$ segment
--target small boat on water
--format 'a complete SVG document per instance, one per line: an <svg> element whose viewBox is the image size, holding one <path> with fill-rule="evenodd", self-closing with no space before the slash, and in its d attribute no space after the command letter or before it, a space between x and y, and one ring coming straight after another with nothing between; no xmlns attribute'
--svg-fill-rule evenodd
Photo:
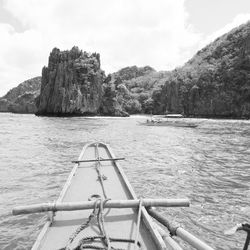
<svg viewBox="0 0 250 250"><path fill-rule="evenodd" d="M153 119L149 120L145 121L147 122L139 123L140 125L151 126L163 126L180 127L184 127L195 128L199 125L198 124L184 121L182 119L181 121L177 120L166 120L160 119L154 120Z"/></svg>
<svg viewBox="0 0 250 250"><path fill-rule="evenodd" d="M186 199L137 199L136 195L133 189L118 162L125 158L116 158L108 144L99 143L87 143L84 147L77 161L73 161L75 165L71 172L57 201L52 203L47 203L16 207L12 211L13 215L25 214L41 212L47 212L51 213L49 219L45 224L31 250L75 250L88 249L111 250L184 250L171 236L177 236L188 243L197 250L215 250L179 226L171 223L163 216L151 208L156 206L167 207L180 207L189 206L189 201ZM250 239L250 224L238 224L233 229L228 230L226 234L233 234L239 230L243 230L248 233L243 250L247 250ZM158 223L154 222L153 217ZM164 228L158 224L164 225Z"/></svg>
<svg viewBox="0 0 250 250"><path fill-rule="evenodd" d="M129 182L117 161L124 158L115 158L110 147L103 143L91 143L85 145L63 189L56 203L48 203L16 208L12 211L14 215L39 212L53 211L52 218L46 223L31 250L45 249L47 250L78 249L143 249L147 250L162 249L166 249L166 246L159 232L157 231L144 207L147 202L153 205L156 200L143 200L144 205L137 198ZM118 209L111 209L112 206ZM184 201L184 205L188 202ZM93 209L92 213L89 209Z"/></svg>
<svg viewBox="0 0 250 250"><path fill-rule="evenodd" d="M167 114L166 113L165 118L183 118L185 117L181 114Z"/></svg>
<svg viewBox="0 0 250 250"><path fill-rule="evenodd" d="M57 202L69 203L68 202L94 201L99 199L126 200L136 199L135 194L124 173L118 164L116 159L111 150L106 144L100 143L94 143L92 144L86 144L61 193ZM54 214L52 222L47 222L32 249L44 249L49 250L58 249L63 249L67 246L70 249L75 249L82 239L82 246L87 245L96 246L96 249L103 247L103 243L99 236L103 236L103 232L99 232L99 226L97 222L80 231L80 227L85 225L89 219L91 212L88 210L78 210L74 211L59 211ZM139 232L137 232L137 221L138 213L131 208L123 208L119 209L106 209L103 211L105 216L105 230L110 238L110 243L114 248L129 249L135 244L140 244L145 249L151 250L158 249L163 245L162 239L156 232L144 210L141 211L144 219L140 226ZM135 243L136 232L138 241ZM76 234L77 230L81 232Z"/></svg>
<svg viewBox="0 0 250 250"><path fill-rule="evenodd" d="M71 172L57 201L52 203L47 203L16 207L12 211L13 215L25 214L41 212L50 212L50 218L45 224L31 250L71 250L92 249L115 250L165 250L169 249L180 250L182 249L171 236L173 235L178 236L190 244L197 249L208 250L214 250L197 238L179 226L173 225L164 217L150 207L180 207L189 206L189 199L137 199L136 195L133 189L118 162L125 158L116 158L108 144L99 143L87 143L84 147L77 161L73 161L75 165ZM152 218L166 227L164 228L155 223Z"/></svg>

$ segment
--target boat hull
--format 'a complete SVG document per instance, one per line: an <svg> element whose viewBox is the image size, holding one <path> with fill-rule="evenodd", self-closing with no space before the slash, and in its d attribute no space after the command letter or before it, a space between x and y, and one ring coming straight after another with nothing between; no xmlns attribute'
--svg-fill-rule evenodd
<svg viewBox="0 0 250 250"><path fill-rule="evenodd" d="M169 127L167 126L174 127L182 127L195 128L199 125L195 124L182 122L175 121L177 122L173 121L158 121L160 122L156 121L154 122L148 121L150 122L146 122L140 123L140 125L149 126L160 126Z"/></svg>
<svg viewBox="0 0 250 250"><path fill-rule="evenodd" d="M136 199L135 194L122 169L116 161L106 161L101 163L100 168L103 179L104 192L100 183L96 169L96 162L85 162L77 163L73 169L57 201L60 202L77 202L89 200L93 195L116 200L123 200ZM32 250L41 249L60 249L65 247L71 235L76 231L79 226L87 221L92 210L79 210L77 211L62 211L54 213L53 221L47 222L34 245ZM125 239L134 240L136 237L138 213L138 209L126 208L120 209L104 209L105 230L110 238ZM144 208L142 208L142 221L140 225L138 239L141 245L141 249L149 250L160 249L165 249L165 246L157 230L154 229L151 219ZM78 161L95 159L99 157L106 159L116 158L108 145L101 143L92 143L85 145L79 158ZM74 248L82 238L90 236L96 236L100 234L97 222L91 224L77 235L70 247ZM133 249L133 243L123 242L112 242L113 248ZM98 243L100 247L103 243Z"/></svg>

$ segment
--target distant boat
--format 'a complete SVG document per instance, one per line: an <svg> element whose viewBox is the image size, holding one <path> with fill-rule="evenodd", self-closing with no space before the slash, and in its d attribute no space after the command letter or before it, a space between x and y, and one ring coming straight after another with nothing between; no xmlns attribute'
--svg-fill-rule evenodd
<svg viewBox="0 0 250 250"><path fill-rule="evenodd" d="M167 114L163 117L168 118L183 118L185 117L181 114Z"/></svg>
<svg viewBox="0 0 250 250"><path fill-rule="evenodd" d="M138 123L141 125L150 126L165 126L180 127L184 127L195 128L199 125L198 124L182 121L178 121L172 120L174 121L164 120L148 120L145 122Z"/></svg>

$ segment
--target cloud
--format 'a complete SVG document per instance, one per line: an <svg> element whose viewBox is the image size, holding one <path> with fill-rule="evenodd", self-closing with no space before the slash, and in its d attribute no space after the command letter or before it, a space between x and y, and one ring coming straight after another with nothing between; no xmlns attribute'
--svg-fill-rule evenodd
<svg viewBox="0 0 250 250"><path fill-rule="evenodd" d="M246 14L241 13L236 16L235 17L231 22L227 24L223 27L216 31L211 34L203 39L200 43L199 47L201 48L208 44L212 42L217 38L225 34L235 28L244 23L245 23L250 20L250 13L244 13Z"/></svg>
<svg viewBox="0 0 250 250"><path fill-rule="evenodd" d="M40 75L42 67L47 64L49 53L55 47L62 49L69 49L76 45L81 49L90 52L97 52L101 54L102 69L108 73L113 72L125 66L136 65L140 66L149 65L158 70L166 70L171 69L182 64L192 56L203 38L202 34L196 33L192 27L187 23L188 15L184 6L185 0L145 0L76 0L72 1L68 0L3 0L3 6L13 18L18 21L23 28L23 32L17 31L15 27L0 22L0 96L12 87L29 78Z"/></svg>
<svg viewBox="0 0 250 250"><path fill-rule="evenodd" d="M35 76L40 75L41 69L41 59L45 60L45 56L44 59L41 48L41 40L40 33L34 30L28 30L22 33L17 33L11 25L5 24L0 23L0 84L0 96L6 93L10 88L15 87L19 83L30 78Z"/></svg>
<svg viewBox="0 0 250 250"><path fill-rule="evenodd" d="M102 67L107 73L115 71L123 67L135 64L139 66L150 65L159 70L166 70L172 68L188 59L184 57L182 51L197 44L200 38L186 23L187 15L184 5L184 0L160 0L156 2L152 0L89 0L52 0L23 0L4 0L4 7L24 28L24 32L16 32L15 28L7 24L0 24L0 66L1 70L0 77L1 86L0 94L4 94L10 87L32 76L40 75L42 66L47 64L47 59L52 48L69 49L75 45L84 50L91 52L99 52L101 56Z"/></svg>

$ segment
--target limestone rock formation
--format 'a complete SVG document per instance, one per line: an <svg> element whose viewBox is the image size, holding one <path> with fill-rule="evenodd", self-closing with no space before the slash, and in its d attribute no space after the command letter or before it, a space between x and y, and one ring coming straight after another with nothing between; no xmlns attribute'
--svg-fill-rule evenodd
<svg viewBox="0 0 250 250"><path fill-rule="evenodd" d="M34 114L37 110L36 103L36 99L38 95L33 93L28 92L20 96L16 99L14 103L9 104L8 109L10 112L15 113L19 113Z"/></svg>
<svg viewBox="0 0 250 250"><path fill-rule="evenodd" d="M208 117L250 118L250 21L220 37L197 53L194 57L181 67L169 72L155 72L149 67L145 70L140 70L146 68L127 67L111 75L110 81L114 83L118 93L117 100L128 113L141 112L159 114L164 114L165 112L182 113L187 116ZM125 86L128 92L119 92L120 86Z"/></svg>
<svg viewBox="0 0 250 250"><path fill-rule="evenodd" d="M115 84L114 84L110 82L108 83L104 83L103 87L104 93L103 92L102 102L100 108L100 114L107 116L120 116L125 117L130 115L125 111L125 110L121 102L119 102L118 97L119 97L119 93L116 88Z"/></svg>
<svg viewBox="0 0 250 250"><path fill-rule="evenodd" d="M0 112L10 112L8 108L8 107L11 103L6 99L4 98L0 98Z"/></svg>
<svg viewBox="0 0 250 250"><path fill-rule="evenodd" d="M157 71L151 67L150 66L138 67L134 65L134 66L127 67L123 68L116 72L112 74L112 77L117 80L118 79L122 81L124 80L128 80L142 76L144 76Z"/></svg>
<svg viewBox="0 0 250 250"><path fill-rule="evenodd" d="M116 92L115 98L117 102L116 103L120 108L121 110L125 111L130 114L142 113L147 112L147 106L148 101L151 97L152 91L156 86L155 85L156 78L158 81L162 74L155 71L152 67L148 66L140 67L134 66L130 66L132 67L127 67L123 68L116 72L108 76L106 80L108 82L111 89Z"/></svg>
<svg viewBox="0 0 250 250"><path fill-rule="evenodd" d="M44 67L42 74L41 94L38 99L24 92L17 92L12 96L10 91L5 97L0 99L0 111L29 112L35 109L34 102L38 103L38 114L43 115L100 115L123 116L136 113L143 113L164 114L165 112L182 113L187 116L206 117L250 118L250 21L220 37L200 51L184 65L172 71L157 72L149 66L139 68L135 66L124 68L106 77L100 66L100 54L90 54L80 51L76 46L69 51L61 51L55 48L50 54L48 67Z"/></svg>
<svg viewBox="0 0 250 250"><path fill-rule="evenodd" d="M20 84L16 87L10 90L6 95L1 98L0 99L0 112L5 112L24 113L34 113L38 110L36 106L35 101L39 94L40 93L41 77L36 77L31 79L30 79Z"/></svg>
<svg viewBox="0 0 250 250"><path fill-rule="evenodd" d="M228 33L218 38L213 42L201 50L190 60L182 67L170 72L165 84L162 88L162 97L166 97L159 112L162 113L166 111L183 113L188 116L209 117L250 118L250 21L234 29Z"/></svg>
<svg viewBox="0 0 250 250"><path fill-rule="evenodd" d="M98 114L101 103L103 91L102 86L104 74L100 67L100 56L96 53L90 54L86 52L83 52L76 47L74 47L69 51L61 51L55 47L50 54L49 59L48 67L44 67L42 71L42 80L40 97L38 103L38 115L55 115L60 116L89 115L94 115Z"/></svg>

